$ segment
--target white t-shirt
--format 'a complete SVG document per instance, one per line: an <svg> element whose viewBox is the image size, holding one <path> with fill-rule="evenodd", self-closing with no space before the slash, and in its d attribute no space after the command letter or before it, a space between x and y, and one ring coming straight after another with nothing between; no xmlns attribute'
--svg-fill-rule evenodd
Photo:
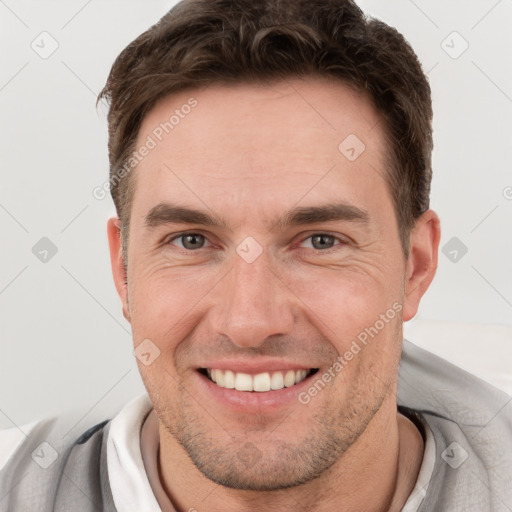
<svg viewBox="0 0 512 512"><path fill-rule="evenodd" d="M107 442L107 456L108 470L113 498L118 512L176 512L161 485L158 472L157 457L159 445L158 419L147 394L143 393L127 404L112 421ZM426 434L425 451L416 484L401 512L416 512L424 498L432 475L435 461L435 441L429 426L425 425Z"/></svg>

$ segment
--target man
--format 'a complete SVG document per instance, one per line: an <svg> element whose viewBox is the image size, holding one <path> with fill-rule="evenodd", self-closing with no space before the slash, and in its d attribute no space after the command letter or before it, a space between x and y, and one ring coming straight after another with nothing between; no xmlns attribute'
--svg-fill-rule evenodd
<svg viewBox="0 0 512 512"><path fill-rule="evenodd" d="M512 510L512 457L510 397L402 339L402 324L413 317L436 272L441 223L429 206L432 142L430 89L414 53L400 34L379 21L367 19L352 1L192 0L181 3L121 52L100 95L110 101L109 126L110 186L118 216L107 221L112 268L124 315L132 326L135 352L147 393L127 405L117 416L90 429L77 440L62 440L53 421L32 424L27 439L4 455L0 501L5 510L230 511L477 511ZM33 463L51 449L58 455L49 465Z"/></svg>

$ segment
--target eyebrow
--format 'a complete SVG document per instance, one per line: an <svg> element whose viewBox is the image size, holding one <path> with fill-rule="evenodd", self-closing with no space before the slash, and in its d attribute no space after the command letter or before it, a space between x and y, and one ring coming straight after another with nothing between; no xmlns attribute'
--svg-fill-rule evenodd
<svg viewBox="0 0 512 512"><path fill-rule="evenodd" d="M271 226L271 232L287 227L304 225L332 221L347 221L365 224L371 219L366 211L354 205L343 203L331 203L325 205L315 206L295 207L276 220ZM227 222L222 218L207 212L188 207L174 205L166 202L162 202L150 209L145 218L145 225L151 229L165 224L176 223L195 224L226 229L230 230Z"/></svg>

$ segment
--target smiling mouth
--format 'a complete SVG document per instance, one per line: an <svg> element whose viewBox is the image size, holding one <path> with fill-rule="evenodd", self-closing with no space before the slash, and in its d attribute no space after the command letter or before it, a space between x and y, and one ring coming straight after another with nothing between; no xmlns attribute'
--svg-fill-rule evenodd
<svg viewBox="0 0 512 512"><path fill-rule="evenodd" d="M234 389L238 391L253 392L266 392L291 387L298 384L310 376L318 372L318 368L265 372L253 375L246 373L218 369L200 368L199 372L218 386L227 389Z"/></svg>

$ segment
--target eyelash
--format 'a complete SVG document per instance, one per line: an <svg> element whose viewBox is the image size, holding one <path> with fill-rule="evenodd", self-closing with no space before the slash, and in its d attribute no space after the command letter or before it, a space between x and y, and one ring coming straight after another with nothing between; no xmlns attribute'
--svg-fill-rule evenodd
<svg viewBox="0 0 512 512"><path fill-rule="evenodd" d="M300 244L304 243L305 241L314 237L315 236L320 236L325 235L332 238L339 243L327 249L319 249L311 248L316 252L327 254L337 249L336 247L347 245L348 241L345 239L326 232L315 232L301 240ZM173 241L181 238L188 235L198 235L203 236L206 241L208 241L208 237L200 232L194 231L188 231L176 235L166 241L164 245L170 245ZM182 247L177 248L188 253L197 252L208 247L202 247L198 249L193 250ZM299 249L305 249L304 247Z"/></svg>

